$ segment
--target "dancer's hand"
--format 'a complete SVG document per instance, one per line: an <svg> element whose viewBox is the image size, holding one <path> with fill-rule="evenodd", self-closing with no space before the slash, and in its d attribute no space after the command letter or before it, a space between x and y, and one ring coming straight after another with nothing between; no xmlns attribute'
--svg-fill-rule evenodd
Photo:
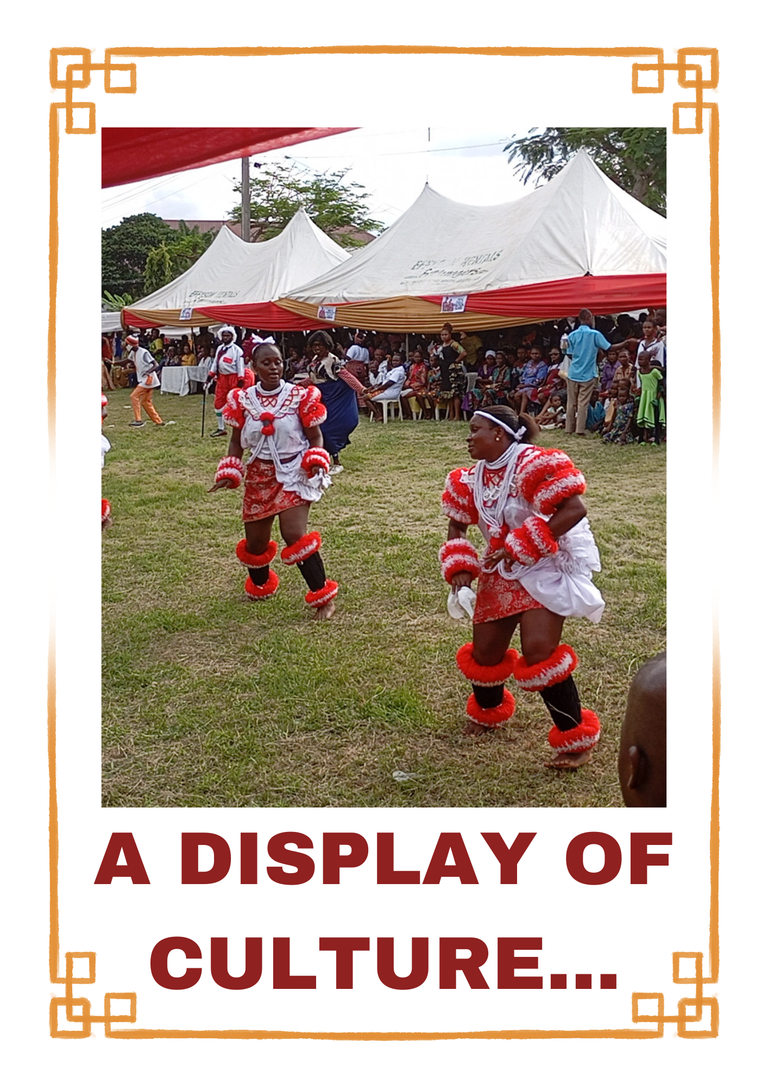
<svg viewBox="0 0 768 1086"><path fill-rule="evenodd" d="M237 487L233 480L229 479L220 479L214 483L214 485L206 491L209 493L222 489L236 489Z"/></svg>
<svg viewBox="0 0 768 1086"><path fill-rule="evenodd" d="M462 571L455 574L451 579L451 588L456 591L464 587L471 588L473 576L467 571Z"/></svg>
<svg viewBox="0 0 768 1086"><path fill-rule="evenodd" d="M495 568L503 561L509 557L504 548L491 551L483 557L482 562L483 567L490 570Z"/></svg>

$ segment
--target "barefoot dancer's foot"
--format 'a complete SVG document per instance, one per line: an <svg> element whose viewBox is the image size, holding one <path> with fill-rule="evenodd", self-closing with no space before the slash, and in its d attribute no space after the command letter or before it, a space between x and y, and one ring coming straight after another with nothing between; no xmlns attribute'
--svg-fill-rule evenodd
<svg viewBox="0 0 768 1086"><path fill-rule="evenodd" d="M468 721L465 725L463 731L464 735L479 737L491 734L499 729L486 727L473 721Z"/></svg>
<svg viewBox="0 0 768 1086"><path fill-rule="evenodd" d="M326 620L331 618L335 612L336 608L334 600L332 600L315 611L315 618L319 620L325 619Z"/></svg>
<svg viewBox="0 0 768 1086"><path fill-rule="evenodd" d="M586 764L592 759L592 754L589 750L579 752L563 752L558 754L550 761L544 762L545 768L573 770L582 765Z"/></svg>

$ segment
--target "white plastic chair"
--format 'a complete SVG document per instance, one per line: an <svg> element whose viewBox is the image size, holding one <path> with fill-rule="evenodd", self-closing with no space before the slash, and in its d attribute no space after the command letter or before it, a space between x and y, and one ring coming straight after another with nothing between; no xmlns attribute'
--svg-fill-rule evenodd
<svg viewBox="0 0 768 1086"><path fill-rule="evenodd" d="M392 408L392 414L393 420L398 417L401 422L403 418L402 411L402 407L399 399L395 400L385 400L387 399L379 401L382 407L383 413L383 421L386 425L388 421L389 409Z"/></svg>

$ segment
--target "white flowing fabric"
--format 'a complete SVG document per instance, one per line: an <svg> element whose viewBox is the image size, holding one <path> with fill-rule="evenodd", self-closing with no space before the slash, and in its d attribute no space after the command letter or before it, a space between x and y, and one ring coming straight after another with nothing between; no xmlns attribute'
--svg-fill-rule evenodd
<svg viewBox="0 0 768 1086"><path fill-rule="evenodd" d="M464 586L457 590L452 588L447 601L447 609L450 617L456 620L461 620L467 617L471 620L473 620L476 602L476 594L471 588Z"/></svg>
<svg viewBox="0 0 768 1086"><path fill-rule="evenodd" d="M605 606L602 596L592 581L592 573L601 570L599 552L586 517L558 539L558 551L539 560L533 566L502 562L495 567L500 576L508 580L518 580L534 599L556 614L567 617L584 617L595 623L599 622ZM515 444L509 446L502 458L492 464L477 461L472 492L479 515L479 527L487 543L498 532L502 521L512 530L520 527L530 515L539 515L545 520L551 519L535 512L533 507L518 494L514 479L518 459L531 451L531 446ZM498 469L506 467L497 502L488 507L483 505L483 471L486 466Z"/></svg>

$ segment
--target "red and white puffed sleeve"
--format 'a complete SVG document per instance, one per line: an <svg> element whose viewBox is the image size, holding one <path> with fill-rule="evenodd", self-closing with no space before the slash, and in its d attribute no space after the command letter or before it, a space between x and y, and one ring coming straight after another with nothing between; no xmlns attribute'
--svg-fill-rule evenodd
<svg viewBox="0 0 768 1086"><path fill-rule="evenodd" d="M478 515L473 496L472 478L469 469L459 468L449 473L446 479L445 488L442 497L442 509L444 514L456 522L467 525L478 523Z"/></svg>
<svg viewBox="0 0 768 1086"><path fill-rule="evenodd" d="M327 412L322 400L319 388L315 385L310 385L302 390L302 395L298 410L299 419L305 429L325 422L327 418Z"/></svg>
<svg viewBox="0 0 768 1086"><path fill-rule="evenodd" d="M536 512L548 516L552 515L567 498L586 492L586 480L567 455L561 449L532 449L517 471L517 483L520 493L533 507Z"/></svg>
<svg viewBox="0 0 768 1086"><path fill-rule="evenodd" d="M245 423L245 413L243 408L241 399L243 390L239 389L232 389L228 395L222 414L223 421L228 425L235 428L242 429Z"/></svg>

